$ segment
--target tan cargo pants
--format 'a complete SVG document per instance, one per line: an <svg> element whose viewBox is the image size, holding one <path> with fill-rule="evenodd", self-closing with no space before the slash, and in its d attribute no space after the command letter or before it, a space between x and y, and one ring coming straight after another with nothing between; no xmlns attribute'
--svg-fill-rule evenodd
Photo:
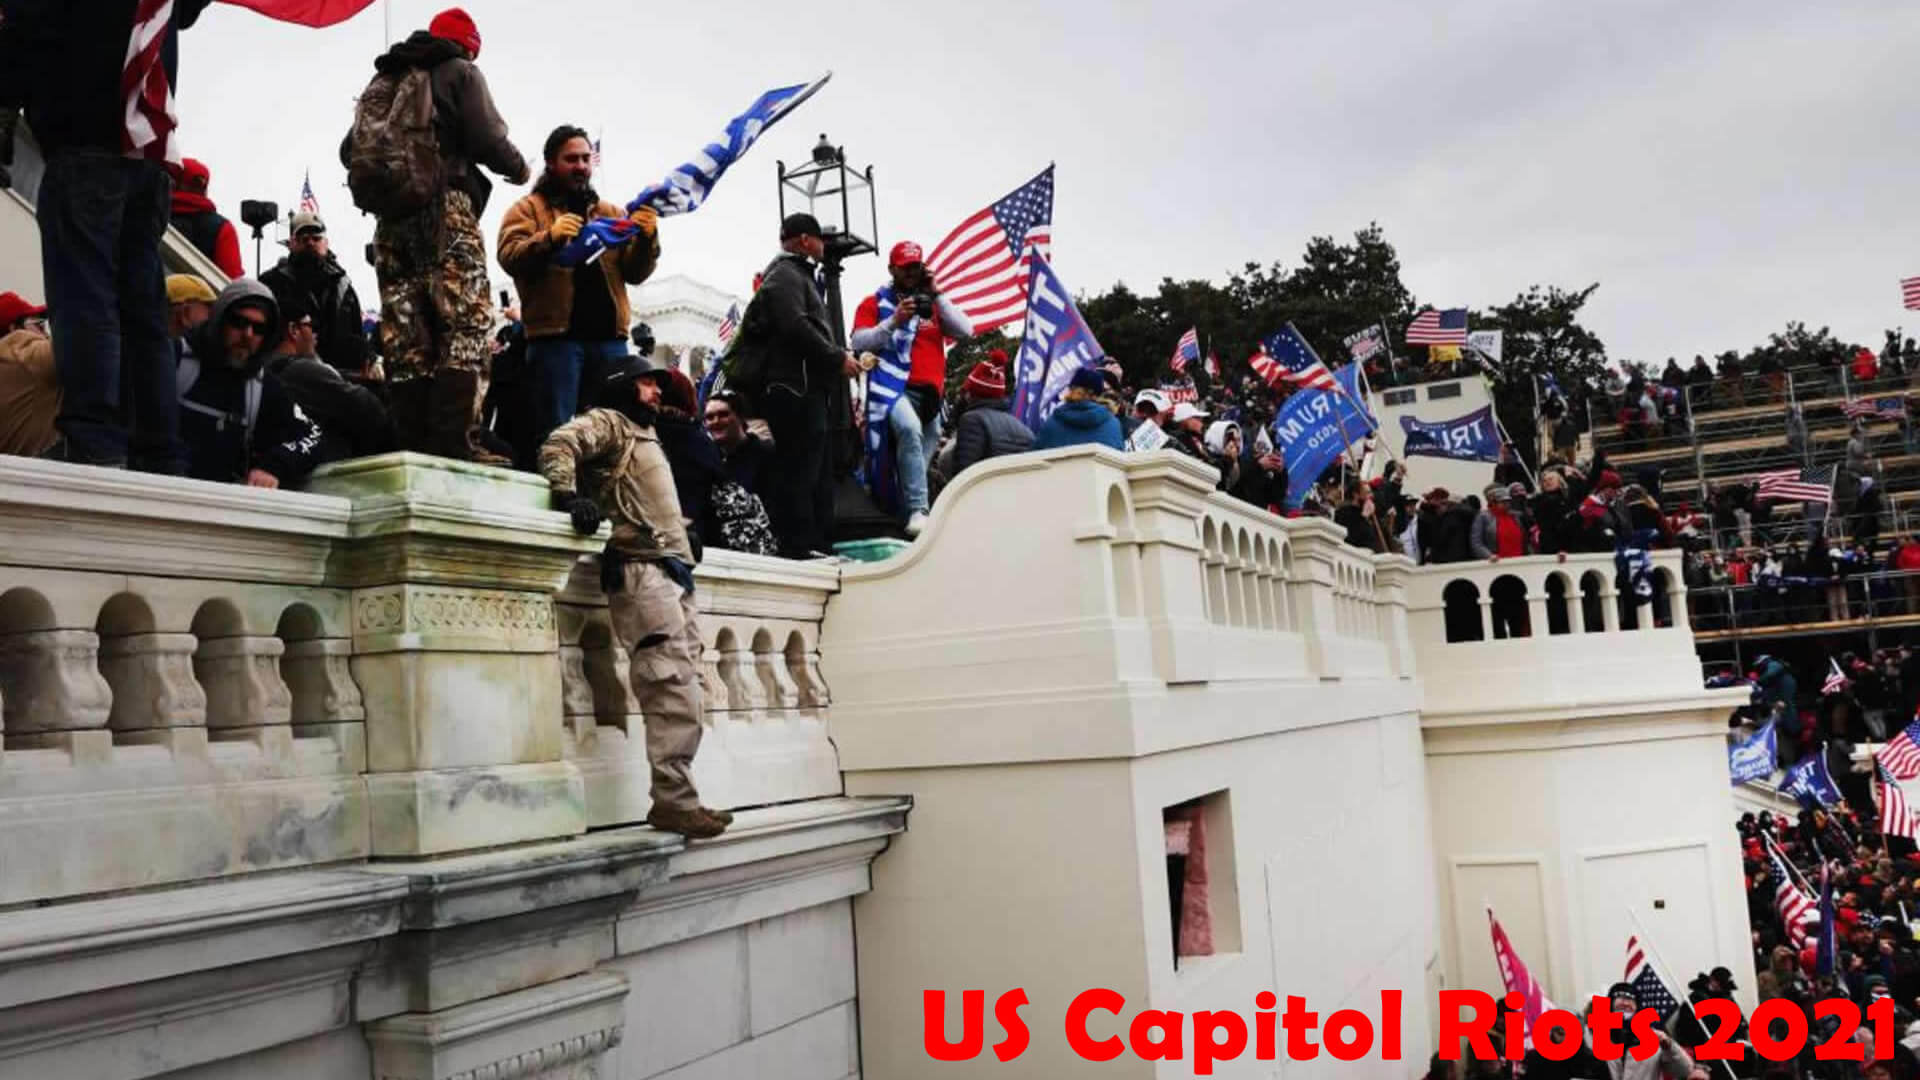
<svg viewBox="0 0 1920 1080"><path fill-rule="evenodd" d="M624 590L608 597L611 626L618 644L630 657L630 682L644 717L646 751L651 771L651 795L656 806L690 810L700 805L689 771L702 737L702 707L699 665L704 646L698 627L695 600L654 562L632 561L624 566Z"/></svg>

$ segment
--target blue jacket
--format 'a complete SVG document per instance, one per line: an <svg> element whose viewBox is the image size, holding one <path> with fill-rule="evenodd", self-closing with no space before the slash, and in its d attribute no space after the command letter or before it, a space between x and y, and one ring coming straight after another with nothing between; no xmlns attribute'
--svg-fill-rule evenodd
<svg viewBox="0 0 1920 1080"><path fill-rule="evenodd" d="M1119 421L1112 411L1095 400L1063 402L1050 415L1041 428L1033 444L1034 451L1086 444L1099 444L1118 450L1123 449L1123 438Z"/></svg>

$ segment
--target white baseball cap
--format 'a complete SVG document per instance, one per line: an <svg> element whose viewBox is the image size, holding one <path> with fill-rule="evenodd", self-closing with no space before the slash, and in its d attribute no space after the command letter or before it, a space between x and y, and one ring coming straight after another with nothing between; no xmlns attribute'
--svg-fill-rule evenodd
<svg viewBox="0 0 1920 1080"><path fill-rule="evenodd" d="M1145 403L1153 405L1156 412L1164 412L1171 408L1171 404L1165 394L1158 390L1152 389L1140 390L1133 401L1136 406Z"/></svg>
<svg viewBox="0 0 1920 1080"><path fill-rule="evenodd" d="M1190 402L1183 402L1174 407L1172 421L1177 424L1190 419L1205 419L1209 414Z"/></svg>

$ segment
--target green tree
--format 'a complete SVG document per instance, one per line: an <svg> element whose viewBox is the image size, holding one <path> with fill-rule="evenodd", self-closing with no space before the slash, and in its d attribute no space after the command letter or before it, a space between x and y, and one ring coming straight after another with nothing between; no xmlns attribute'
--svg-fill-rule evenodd
<svg viewBox="0 0 1920 1080"><path fill-rule="evenodd" d="M1540 377L1549 373L1564 390L1605 379L1607 351L1599 337L1578 322L1582 310L1599 286L1597 282L1577 291L1536 285L1517 295L1512 301L1471 317L1470 324L1477 329L1504 331L1502 360L1491 373L1497 413L1525 460L1537 465L1538 434L1535 407L1535 391Z"/></svg>

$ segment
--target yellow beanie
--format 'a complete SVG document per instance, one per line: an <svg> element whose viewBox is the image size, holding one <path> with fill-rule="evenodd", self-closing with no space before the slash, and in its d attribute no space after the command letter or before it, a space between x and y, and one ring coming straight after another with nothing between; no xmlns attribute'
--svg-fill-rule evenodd
<svg viewBox="0 0 1920 1080"><path fill-rule="evenodd" d="M187 274L173 274L166 278L167 299L170 304L177 304L196 301L206 303L215 302L216 294L208 284L198 277Z"/></svg>

